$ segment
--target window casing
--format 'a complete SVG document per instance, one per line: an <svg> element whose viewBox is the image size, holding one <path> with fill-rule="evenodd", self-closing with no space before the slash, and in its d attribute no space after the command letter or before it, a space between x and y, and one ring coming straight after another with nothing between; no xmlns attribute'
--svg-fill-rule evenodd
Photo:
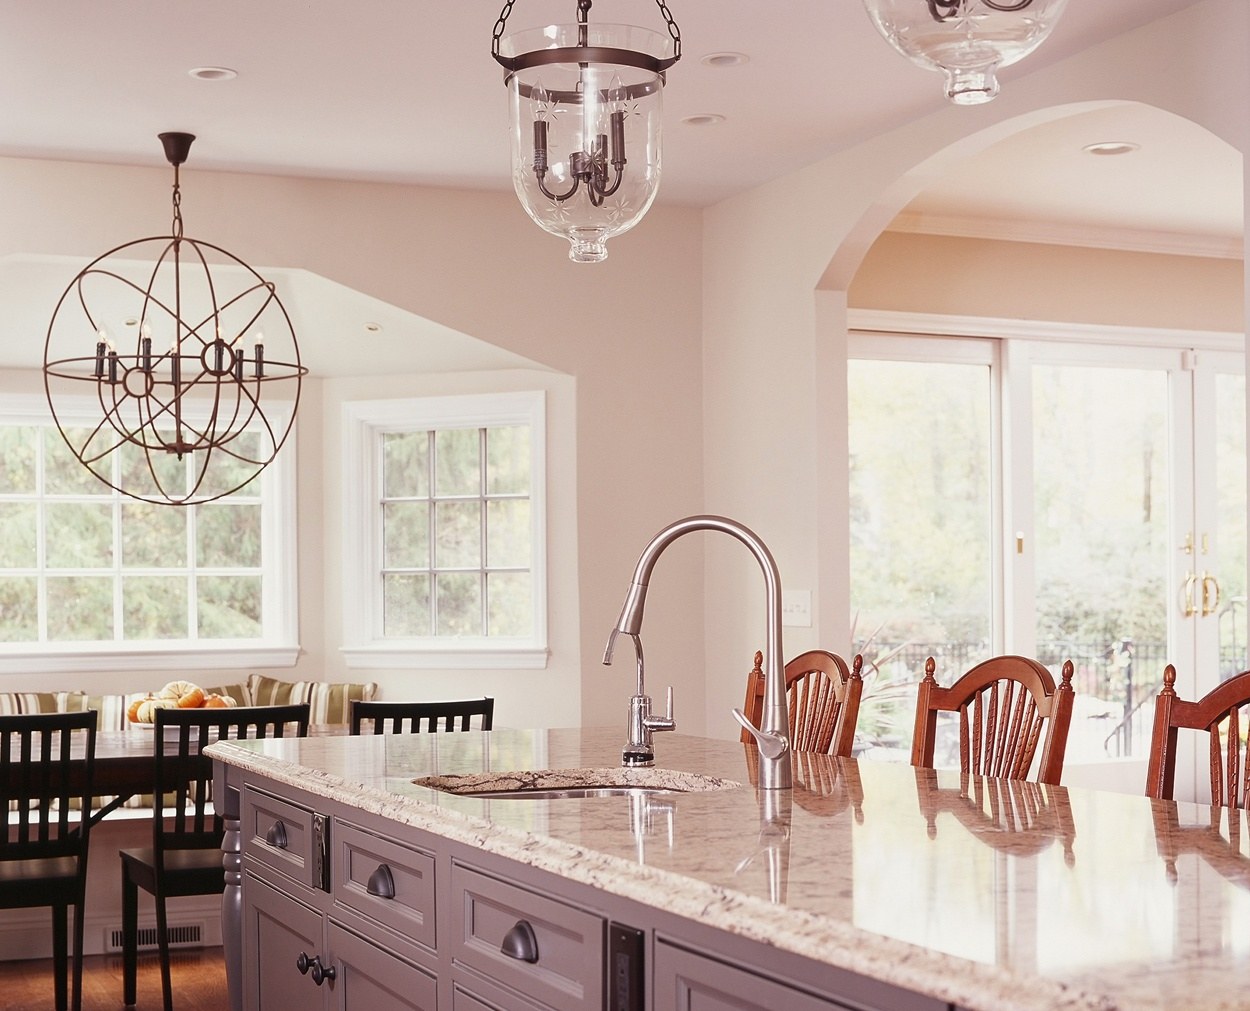
<svg viewBox="0 0 1250 1011"><path fill-rule="evenodd" d="M190 507L151 505L120 494L96 479L67 449L42 400L12 396L0 416L0 672L231 668L292 665L298 652L296 624L294 442L249 487L216 502ZM82 425L94 425L89 401L81 410ZM71 405L61 421L72 425L79 418ZM191 462L170 457L170 473ZM118 459L119 469L135 462Z"/></svg>
<svg viewBox="0 0 1250 1011"><path fill-rule="evenodd" d="M344 654L349 667L532 668L545 667L547 652L545 556L545 397L541 391L349 403L344 406L344 522Z"/></svg>

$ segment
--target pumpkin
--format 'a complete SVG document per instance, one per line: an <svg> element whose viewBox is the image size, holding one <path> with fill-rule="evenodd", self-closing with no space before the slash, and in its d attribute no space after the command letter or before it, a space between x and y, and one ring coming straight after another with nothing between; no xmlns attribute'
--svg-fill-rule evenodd
<svg viewBox="0 0 1250 1011"><path fill-rule="evenodd" d="M126 715L129 722L142 722L139 718L138 712L143 702L152 698L151 694L134 700L128 706Z"/></svg>
<svg viewBox="0 0 1250 1011"><path fill-rule="evenodd" d="M232 708L236 706L236 701L231 697L213 693L205 696L203 708Z"/></svg>
<svg viewBox="0 0 1250 1011"><path fill-rule="evenodd" d="M160 698L144 698L140 703L136 712L137 718L136 722L145 723L154 723L156 710L162 709L175 708L177 704L176 700Z"/></svg>
<svg viewBox="0 0 1250 1011"><path fill-rule="evenodd" d="M188 681L172 681L164 686L156 696L161 699L172 700L180 708L196 708L202 706L204 699L204 693L202 688Z"/></svg>

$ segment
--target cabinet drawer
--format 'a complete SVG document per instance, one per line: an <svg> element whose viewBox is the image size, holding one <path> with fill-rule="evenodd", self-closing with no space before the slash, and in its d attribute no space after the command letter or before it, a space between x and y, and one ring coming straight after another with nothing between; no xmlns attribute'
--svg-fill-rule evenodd
<svg viewBox="0 0 1250 1011"><path fill-rule="evenodd" d="M933 998L898 990L890 985L845 973L829 997L819 997L738 966L685 949L657 937L654 958L654 1011L846 1011L865 1011L870 1008L888 1011L945 1011L950 1006Z"/></svg>
<svg viewBox="0 0 1250 1011"><path fill-rule="evenodd" d="M373 833L347 822L336 820L333 827L332 853L332 890L337 916L346 920L354 913L364 918L363 926L381 923L405 938L432 950L436 947L434 874L435 862L431 855L400 841Z"/></svg>
<svg viewBox="0 0 1250 1011"><path fill-rule="evenodd" d="M244 793L241 815L242 848L244 856L263 866L273 869L309 888L322 887L321 862L313 826L314 813L310 810L247 786Z"/></svg>
<svg viewBox="0 0 1250 1011"><path fill-rule="evenodd" d="M603 1004L605 921L597 915L487 876L460 864L453 864L451 880L453 908L451 952L453 959L558 1011L574 1011ZM531 932L532 960L503 953L504 939L519 937L524 932Z"/></svg>
<svg viewBox="0 0 1250 1011"><path fill-rule="evenodd" d="M480 979L467 979L462 976L452 980L452 1011L545 1011L540 1006L524 1000L513 993L504 991Z"/></svg>

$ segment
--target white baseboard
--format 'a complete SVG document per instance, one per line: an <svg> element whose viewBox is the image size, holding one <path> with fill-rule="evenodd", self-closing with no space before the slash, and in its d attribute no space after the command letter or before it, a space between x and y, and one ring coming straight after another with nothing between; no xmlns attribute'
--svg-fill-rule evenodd
<svg viewBox="0 0 1250 1011"><path fill-rule="evenodd" d="M51 913L48 907L0 911L0 961L52 958ZM168 917L170 928L199 926L200 930L199 946L220 946L222 942L220 921L221 901L220 896L195 896L170 900ZM120 909L105 911L99 914L88 913L84 926L84 954L107 954L118 950L110 945L114 930L121 929ZM156 928L154 914L140 914L139 930ZM72 911L69 925L72 933Z"/></svg>

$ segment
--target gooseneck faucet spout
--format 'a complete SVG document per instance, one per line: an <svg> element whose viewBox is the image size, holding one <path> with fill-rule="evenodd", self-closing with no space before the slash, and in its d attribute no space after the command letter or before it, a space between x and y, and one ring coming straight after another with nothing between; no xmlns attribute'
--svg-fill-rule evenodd
<svg viewBox="0 0 1250 1011"><path fill-rule="evenodd" d="M781 640L782 618L780 578L775 560L762 540L748 528L729 518L712 515L697 515L678 520L658 532L644 549L638 561L622 611L605 647L603 662L610 665L617 634L628 635L635 644L638 666L637 691L630 704L629 741L624 750L625 764L650 764L651 731L673 729L671 692L667 718L650 717L650 700L645 694L640 634L649 580L657 559L672 542L690 532L704 530L725 532L744 544L752 552L762 571L766 588L765 694L761 724L757 729L740 710L734 709L733 716L752 734L760 751L759 786L763 789L790 789L791 781L789 727ZM639 759L631 761L631 753Z"/></svg>

